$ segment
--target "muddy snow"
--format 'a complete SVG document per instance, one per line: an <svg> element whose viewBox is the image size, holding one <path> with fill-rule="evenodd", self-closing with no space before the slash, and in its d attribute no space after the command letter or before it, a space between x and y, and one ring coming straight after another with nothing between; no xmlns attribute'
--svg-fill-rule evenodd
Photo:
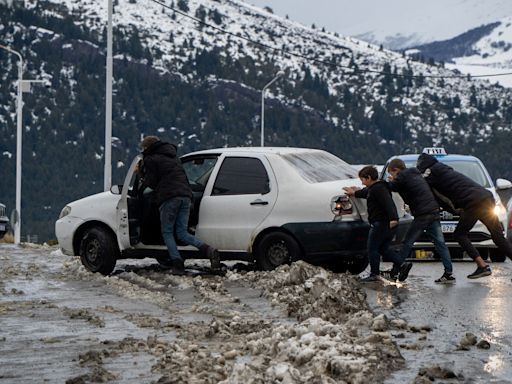
<svg viewBox="0 0 512 384"><path fill-rule="evenodd" d="M56 248L26 245L21 247L3 244L0 248L0 382L10 383L45 382L88 383L102 382L133 383L355 383L382 382L405 363L398 346L406 333L421 344L430 330L430 325L411 325L399 318L392 318L370 311L365 292L353 276L334 273L300 262L269 272L258 272L228 267L225 276L208 275L204 264L187 261L187 266L200 272L193 276L174 276L162 270L155 260L121 260L112 276L106 277L85 271L78 258L66 257ZM424 370L417 375L427 378L441 372Z"/></svg>

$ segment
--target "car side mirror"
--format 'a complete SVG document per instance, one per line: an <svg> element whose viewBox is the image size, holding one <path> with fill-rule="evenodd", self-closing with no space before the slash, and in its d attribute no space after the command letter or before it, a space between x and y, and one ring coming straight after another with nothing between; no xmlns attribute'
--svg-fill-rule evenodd
<svg viewBox="0 0 512 384"><path fill-rule="evenodd" d="M118 185L112 185L110 189L111 193L112 193L116 195L120 195L122 192L122 186Z"/></svg>
<svg viewBox="0 0 512 384"><path fill-rule="evenodd" d="M498 190L502 190L512 188L512 182L508 180L499 178L496 181L496 189Z"/></svg>

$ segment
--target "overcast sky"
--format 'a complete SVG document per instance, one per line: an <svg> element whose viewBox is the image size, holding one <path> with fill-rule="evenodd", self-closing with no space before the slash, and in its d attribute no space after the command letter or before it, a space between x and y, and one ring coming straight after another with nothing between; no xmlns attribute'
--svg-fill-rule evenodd
<svg viewBox="0 0 512 384"><path fill-rule="evenodd" d="M290 18L308 25L315 23L319 28L324 26L331 31L336 31L345 35L356 35L368 32L375 32L376 37L381 38L399 33L406 34L417 33L430 39L440 40L454 37L468 30L484 24L494 22L512 14L512 0L243 0L259 7L270 6L276 14L283 16L288 14Z"/></svg>

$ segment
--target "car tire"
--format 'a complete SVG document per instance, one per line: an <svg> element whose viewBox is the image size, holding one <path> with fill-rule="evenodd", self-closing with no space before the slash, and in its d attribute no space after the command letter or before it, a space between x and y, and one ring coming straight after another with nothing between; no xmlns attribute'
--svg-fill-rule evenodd
<svg viewBox="0 0 512 384"><path fill-rule="evenodd" d="M256 262L258 269L270 271L281 265L290 263L301 258L302 254L300 247L295 239L291 236L282 232L274 232L266 234L257 244L255 251Z"/></svg>
<svg viewBox="0 0 512 384"><path fill-rule="evenodd" d="M489 250L489 256L492 262L505 262L506 258L506 255L501 252L500 250L496 249L493 249Z"/></svg>
<svg viewBox="0 0 512 384"><path fill-rule="evenodd" d="M91 272L98 272L104 275L109 275L114 270L119 251L116 243L114 237L103 229L96 227L86 230L80 243L79 252L82 264Z"/></svg>

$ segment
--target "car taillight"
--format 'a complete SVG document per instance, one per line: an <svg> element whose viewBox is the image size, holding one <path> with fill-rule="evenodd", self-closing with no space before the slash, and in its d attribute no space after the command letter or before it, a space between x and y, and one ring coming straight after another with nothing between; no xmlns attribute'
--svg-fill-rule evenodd
<svg viewBox="0 0 512 384"><path fill-rule="evenodd" d="M509 217L508 228L510 230L512 230L512 213Z"/></svg>
<svg viewBox="0 0 512 384"><path fill-rule="evenodd" d="M353 210L352 202L351 202L349 197L345 195L341 195L343 196L338 196L334 197L331 201L331 209L334 214L339 216L343 215L352 214Z"/></svg>

